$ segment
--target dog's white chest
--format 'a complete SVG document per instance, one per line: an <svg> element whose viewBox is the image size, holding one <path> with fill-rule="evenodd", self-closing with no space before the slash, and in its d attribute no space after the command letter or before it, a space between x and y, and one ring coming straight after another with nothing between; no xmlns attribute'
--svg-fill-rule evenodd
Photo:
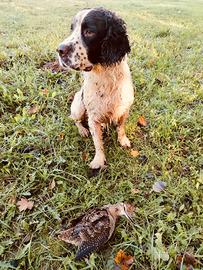
<svg viewBox="0 0 203 270"><path fill-rule="evenodd" d="M121 97L119 93L121 91L106 91L109 87L113 87L105 82L101 84L93 85L88 88L85 88L84 95L84 102L88 115L93 116L97 121L102 122L115 121L118 116L116 116L120 113L118 111L121 104Z"/></svg>
<svg viewBox="0 0 203 270"><path fill-rule="evenodd" d="M111 70L112 72L108 72L87 74L84 78L83 90L84 100L84 104L87 111L88 116L91 116L95 120L101 122L117 122L122 115L127 111L128 111L133 102L134 95L133 93L133 89L128 67L126 62L125 69Z"/></svg>

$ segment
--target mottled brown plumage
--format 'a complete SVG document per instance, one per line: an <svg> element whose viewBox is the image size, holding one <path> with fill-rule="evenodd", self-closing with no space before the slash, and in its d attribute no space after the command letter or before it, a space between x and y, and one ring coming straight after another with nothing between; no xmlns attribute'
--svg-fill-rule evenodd
<svg viewBox="0 0 203 270"><path fill-rule="evenodd" d="M135 208L131 205L123 203L120 203L112 205L107 205L100 208L89 209L87 212L78 218L73 220L67 230L62 231L59 236L59 239L79 247L76 255L76 259L79 260L102 247L111 237L114 231L116 223L118 217L123 215L130 219L134 209Z"/></svg>

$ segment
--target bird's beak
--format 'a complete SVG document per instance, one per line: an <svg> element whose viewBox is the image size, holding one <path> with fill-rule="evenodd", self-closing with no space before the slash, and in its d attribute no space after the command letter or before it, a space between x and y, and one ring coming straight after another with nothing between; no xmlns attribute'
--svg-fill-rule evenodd
<svg viewBox="0 0 203 270"><path fill-rule="evenodd" d="M135 224L135 223L131 216L126 213L125 214L126 218L133 224Z"/></svg>

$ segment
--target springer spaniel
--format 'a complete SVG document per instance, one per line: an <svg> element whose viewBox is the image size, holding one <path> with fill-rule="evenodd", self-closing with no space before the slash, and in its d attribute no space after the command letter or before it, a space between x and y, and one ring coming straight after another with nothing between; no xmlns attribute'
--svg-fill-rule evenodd
<svg viewBox="0 0 203 270"><path fill-rule="evenodd" d="M77 92L71 105L71 117L75 122L81 136L88 136L89 132L87 128L83 125L83 120L88 116L88 124L94 143L96 151L95 156L89 166L93 169L97 169L104 168L106 163L102 138L102 124L109 123L113 123L117 126L118 140L123 147L130 147L130 142L125 133L124 126L129 113L129 110L133 102L134 94L130 71L127 62L127 55L130 51L130 47L126 30L125 22L112 12L102 8L95 8L91 9L85 9L79 12L73 19L71 26L71 35L64 40L59 46L57 50L60 64L64 68L71 68L75 70L83 71L84 81L80 91Z"/></svg>

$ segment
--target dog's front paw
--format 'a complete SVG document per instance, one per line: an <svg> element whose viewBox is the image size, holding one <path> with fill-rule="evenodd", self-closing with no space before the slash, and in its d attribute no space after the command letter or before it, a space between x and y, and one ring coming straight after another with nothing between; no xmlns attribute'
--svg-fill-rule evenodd
<svg viewBox="0 0 203 270"><path fill-rule="evenodd" d="M126 137L128 136L123 136L123 137L119 139L119 141L122 147L126 148L130 148L131 146L130 140Z"/></svg>
<svg viewBox="0 0 203 270"><path fill-rule="evenodd" d="M96 155L92 161L89 166L90 166L91 169L102 169L106 168L106 162L105 157L97 155Z"/></svg>

